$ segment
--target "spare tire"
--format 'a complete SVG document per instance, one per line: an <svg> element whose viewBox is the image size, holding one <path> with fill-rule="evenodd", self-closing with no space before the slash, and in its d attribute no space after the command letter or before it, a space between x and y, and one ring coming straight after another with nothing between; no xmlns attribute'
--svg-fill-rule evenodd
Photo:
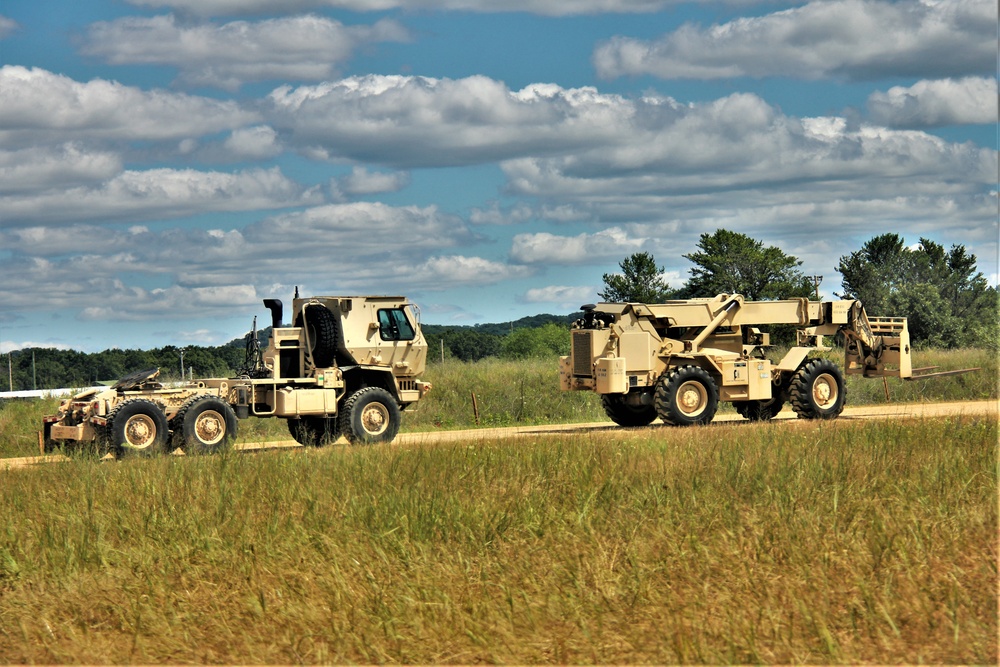
<svg viewBox="0 0 1000 667"><path fill-rule="evenodd" d="M296 320L295 327L305 327L314 365L318 368L327 368L334 365L339 345L339 335L337 318L331 311L319 304L312 304L305 307Z"/></svg>

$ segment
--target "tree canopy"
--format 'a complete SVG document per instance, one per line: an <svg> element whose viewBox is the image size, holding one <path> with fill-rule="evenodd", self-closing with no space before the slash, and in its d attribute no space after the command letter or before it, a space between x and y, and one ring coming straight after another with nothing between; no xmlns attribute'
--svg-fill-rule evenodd
<svg viewBox="0 0 1000 667"><path fill-rule="evenodd" d="M907 317L911 338L914 343L944 347L978 346L996 349L1000 343L1000 305L996 288L990 287L982 273L978 271L976 255L968 253L964 245L953 245L948 252L941 244L922 237L917 247L909 248L898 234L886 233L872 238L857 251L841 257L836 270L842 274L843 297L861 300L871 315L895 315Z"/></svg>
<svg viewBox="0 0 1000 667"><path fill-rule="evenodd" d="M658 267L652 254L641 251L626 258L619 264L622 274L603 274L605 289L597 294L605 301L619 303L627 302L658 303L674 298L676 293L663 279L664 267Z"/></svg>
<svg viewBox="0 0 1000 667"><path fill-rule="evenodd" d="M697 246L700 250L683 256L696 265L690 270L691 277L680 291L681 298L711 297L721 293L741 294L749 300L764 300L814 296L814 285L798 268L803 262L774 246L764 247L763 243L743 234L723 229L713 232L702 234Z"/></svg>

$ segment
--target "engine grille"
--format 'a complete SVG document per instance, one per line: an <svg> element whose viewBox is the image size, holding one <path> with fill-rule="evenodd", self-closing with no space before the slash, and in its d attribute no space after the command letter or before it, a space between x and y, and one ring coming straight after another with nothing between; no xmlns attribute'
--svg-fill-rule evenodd
<svg viewBox="0 0 1000 667"><path fill-rule="evenodd" d="M592 377L593 373L593 357L592 332L587 330L572 332L572 340L573 375L579 377Z"/></svg>

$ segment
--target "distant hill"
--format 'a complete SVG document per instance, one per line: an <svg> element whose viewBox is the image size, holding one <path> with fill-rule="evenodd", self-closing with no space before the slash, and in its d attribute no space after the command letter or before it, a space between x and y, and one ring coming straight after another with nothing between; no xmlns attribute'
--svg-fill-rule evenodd
<svg viewBox="0 0 1000 667"><path fill-rule="evenodd" d="M581 317L583 313L577 312L568 315L541 314L525 317L512 321L497 323L486 323L471 325L442 325L421 323L421 329L428 335L467 330L482 333L487 333L499 336L503 336L518 328L537 328L552 323L563 325L568 325Z"/></svg>

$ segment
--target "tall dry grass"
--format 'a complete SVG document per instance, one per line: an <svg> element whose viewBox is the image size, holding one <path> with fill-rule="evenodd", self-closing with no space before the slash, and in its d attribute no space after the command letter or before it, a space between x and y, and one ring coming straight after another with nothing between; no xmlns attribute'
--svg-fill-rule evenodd
<svg viewBox="0 0 1000 667"><path fill-rule="evenodd" d="M12 663L479 663L997 663L997 423L987 417L924 421L752 424L571 435L552 439L405 447L340 448L98 463L90 459L3 474L0 490L0 656Z"/></svg>

